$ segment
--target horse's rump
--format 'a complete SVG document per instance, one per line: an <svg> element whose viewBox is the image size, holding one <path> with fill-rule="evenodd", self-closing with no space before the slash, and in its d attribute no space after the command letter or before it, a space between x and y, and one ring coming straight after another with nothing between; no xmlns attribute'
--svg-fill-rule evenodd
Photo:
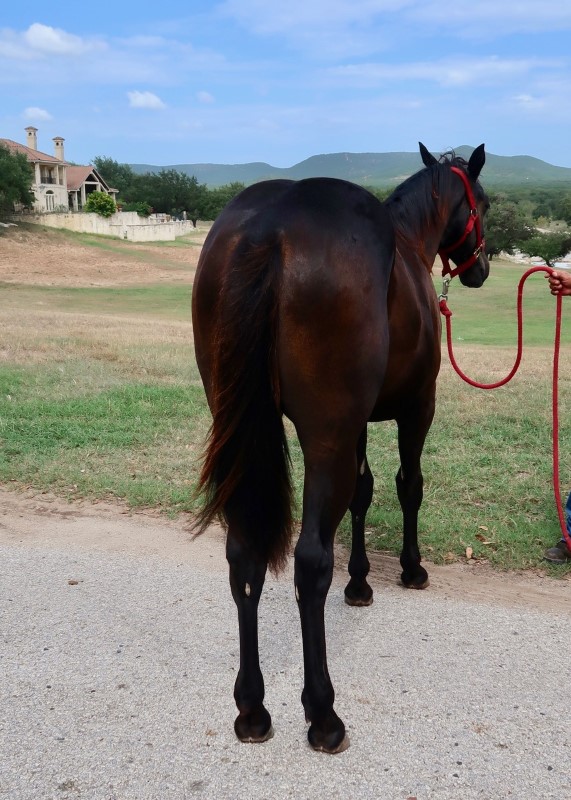
<svg viewBox="0 0 571 800"><path fill-rule="evenodd" d="M197 520L201 531L215 517L233 521L259 555L277 568L286 554L292 528L288 449L282 421L283 410L300 426L321 419L333 410L328 396L336 390L345 403L344 416L362 427L375 401L388 347L388 320L386 298L393 257L393 233L384 207L366 190L345 182L323 178L292 183L282 181L252 186L227 207L213 227L200 260L193 295L193 316L198 360L213 417L200 484L206 500Z"/></svg>

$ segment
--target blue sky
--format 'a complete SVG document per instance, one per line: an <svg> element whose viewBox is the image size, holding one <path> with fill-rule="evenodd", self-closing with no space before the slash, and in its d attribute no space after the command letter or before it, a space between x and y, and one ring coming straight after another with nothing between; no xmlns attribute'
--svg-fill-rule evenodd
<svg viewBox="0 0 571 800"><path fill-rule="evenodd" d="M67 159L87 164L96 156L109 156L120 162L163 165L198 162L239 163L264 160L275 166L289 166L318 153L414 151L420 139L434 152L485 141L488 152L504 155L531 155L557 165L571 167L571 3L566 0L477 0L471 3L428 0L293 0L275 4L266 0L195 0L146 3L128 0L48 3L5 3L0 18L0 137L24 142L26 125L38 127L38 149L53 154L53 136L64 136Z"/></svg>

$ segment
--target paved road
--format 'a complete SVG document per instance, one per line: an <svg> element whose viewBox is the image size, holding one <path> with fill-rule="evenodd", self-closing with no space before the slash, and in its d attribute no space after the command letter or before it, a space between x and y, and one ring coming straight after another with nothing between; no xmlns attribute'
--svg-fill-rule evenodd
<svg viewBox="0 0 571 800"><path fill-rule="evenodd" d="M85 798L99 800L187 800L194 797L238 800L363 798L437 800L571 798L571 728L569 709L570 607L527 602L526 585L519 583L522 605L507 601L502 589L510 579L489 579L475 600L470 587L478 578L466 573L464 587L451 589L440 569L426 592L405 591L395 584L396 566L388 581L374 575L375 603L368 609L350 609L342 601L343 575L336 576L327 609L330 669L337 692L336 708L346 721L352 747L337 757L316 754L309 750L299 697L302 679L299 628L290 575L268 581L262 602L260 643L269 704L276 736L265 745L245 746L234 739L232 689L237 662L236 623L219 536L214 533L192 543L182 525L143 515L128 515L108 507L65 506L40 498L23 499L4 491L0 496L0 799L29 800ZM553 597L566 598L568 583L555 586Z"/></svg>

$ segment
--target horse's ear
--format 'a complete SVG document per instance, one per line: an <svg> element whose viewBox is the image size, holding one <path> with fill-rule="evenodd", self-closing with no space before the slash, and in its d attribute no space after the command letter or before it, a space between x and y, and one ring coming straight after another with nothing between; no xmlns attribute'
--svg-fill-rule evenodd
<svg viewBox="0 0 571 800"><path fill-rule="evenodd" d="M470 157L468 164L468 173L473 181L477 180L485 163L485 153L484 144L482 144L475 149Z"/></svg>
<svg viewBox="0 0 571 800"><path fill-rule="evenodd" d="M429 167L437 163L437 159L429 152L422 142L419 142L419 147L422 160L425 166Z"/></svg>

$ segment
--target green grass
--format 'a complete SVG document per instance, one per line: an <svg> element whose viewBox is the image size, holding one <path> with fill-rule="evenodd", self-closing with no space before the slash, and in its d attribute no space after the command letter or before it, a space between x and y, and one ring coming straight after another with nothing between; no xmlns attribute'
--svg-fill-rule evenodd
<svg viewBox="0 0 571 800"><path fill-rule="evenodd" d="M108 496L120 497L133 506L161 506L170 511L192 508L192 473L197 452L193 444L198 432L203 437L206 431L207 411L202 387L196 385L161 386L142 383L128 383L88 394L61 393L57 375L49 370L20 370L0 371L0 481L51 489L66 494L97 497ZM203 419L202 428L196 421Z"/></svg>
<svg viewBox="0 0 571 800"><path fill-rule="evenodd" d="M133 507L156 506L169 513L192 509L201 449L210 421L192 350L189 287L172 285L72 289L52 287L2 285L0 289L3 336L0 369L0 482L52 491L66 497L120 497ZM439 380L437 414L426 444L424 460L425 492L419 528L422 553L438 563L463 557L467 547L499 568L542 567L541 553L559 537L551 486L550 402L550 366L554 303L541 275L532 277L525 292L526 350L521 372L509 386L490 393L463 385L445 360ZM515 353L515 291L521 268L492 264L492 276L482 290L465 290L454 280L450 293L456 354L464 370L486 380L508 370ZM375 478L375 494L367 525L369 547L399 553L402 521L393 481L398 467L395 424L370 425L368 455ZM567 452L571 431L571 367L564 307L561 395L562 489L565 493L571 472L571 458ZM300 447L292 437L293 472L299 510L303 476ZM348 518L341 525L340 536L348 540ZM569 568L547 568L553 575L568 574Z"/></svg>
<svg viewBox="0 0 571 800"><path fill-rule="evenodd" d="M166 284L156 285L140 285L125 287L99 287L85 288L49 286L26 286L9 283L0 283L0 295L4 303L14 308L35 308L45 311L56 311L82 313L146 316L153 318L190 320L190 311L192 288L187 285Z"/></svg>
<svg viewBox="0 0 571 800"><path fill-rule="evenodd" d="M518 282L527 268L520 265L508 265L504 262L492 260L490 277L479 290L464 288L456 278L450 285L448 305L453 314L452 320L454 340L467 344L508 346L515 346L517 339L517 325L516 302ZM556 300L548 292L544 273L535 273L528 277L523 286L524 343L529 346L547 344L553 342L553 324ZM441 281L434 279L437 292L441 292Z"/></svg>

